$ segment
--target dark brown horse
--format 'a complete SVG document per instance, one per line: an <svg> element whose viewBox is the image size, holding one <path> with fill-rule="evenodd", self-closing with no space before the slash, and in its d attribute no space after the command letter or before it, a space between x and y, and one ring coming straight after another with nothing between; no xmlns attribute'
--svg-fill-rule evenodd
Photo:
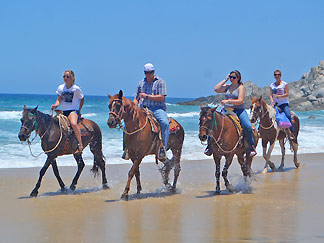
<svg viewBox="0 0 324 243"><path fill-rule="evenodd" d="M135 175L137 183L137 193L140 193L142 189L140 179L140 174L139 167L141 162L144 157L150 154L155 154L157 159L158 150L161 142L157 133L152 132L152 128L145 111L141 109L130 100L124 97L122 91L121 91L113 96L107 95L110 99L109 104L110 113L107 123L110 128L115 128L124 120L126 129L125 134L125 144L133 164L128 174L128 180L124 191L121 198L127 201L131 181L134 175ZM164 165L161 172L163 178L163 182L167 187L173 191L175 191L178 178L181 169L180 162L184 137L184 131L181 125L179 123L179 129L174 133L170 133L167 149L171 150L173 155L173 159L162 161ZM170 170L174 167L174 179L172 188L168 181ZM155 143L157 145L152 148Z"/></svg>
<svg viewBox="0 0 324 243"><path fill-rule="evenodd" d="M37 134L41 137L41 146L45 154L47 154L47 159L44 165L40 171L40 173L38 181L30 196L35 197L38 195L38 190L40 187L43 176L50 165L52 165L53 171L63 192L65 189L65 185L60 177L56 161L57 157L62 155L73 154L78 166L78 169L70 187L71 190L75 190L80 175L85 165L81 154L76 152L78 148L78 143L74 133L67 133L62 128L59 119L43 113L37 110L37 107L33 109L27 109L25 105L21 119L22 125L18 136L21 142L29 139L31 133L35 130ZM94 156L94 164L92 170L94 173L98 173L98 167L102 170L102 182L104 190L108 188L105 170L105 162L102 150L102 137L100 129L96 123L90 120L84 119L78 124L80 128L82 138L83 148L90 144L90 149Z"/></svg>
<svg viewBox="0 0 324 243"><path fill-rule="evenodd" d="M284 166L285 150L285 146L284 139L289 137L290 129L279 129L276 121L275 114L276 112L274 108L266 104L266 102L260 97L255 98L251 97L251 107L250 119L253 124L259 119L260 120L259 127L259 132L262 139L263 156L266 161L264 168L263 173L266 173L269 165L272 170L276 169L274 164L270 160L275 141L279 140L282 156L281 163L278 169L283 170ZM289 139L291 149L294 153L294 163L297 169L300 165L297 157L298 143L297 139L299 131L300 124L299 119L296 114L292 112L292 123L294 127L294 139ZM267 146L269 142L270 144L267 152Z"/></svg>
<svg viewBox="0 0 324 243"><path fill-rule="evenodd" d="M222 156L224 156L226 160L222 174L226 188L230 192L234 191L227 178L228 170L232 162L234 155L236 155L245 179L249 176L251 176L251 165L253 157L249 156L251 154L246 152L248 146L246 141L242 141L232 120L228 117L216 111L217 107L215 108L205 107L201 106L199 129L199 138L202 142L206 141L208 137L210 137L209 146L211 146L216 167L216 171L215 175L216 179L216 194L220 194L220 161ZM258 142L258 137L256 129L253 127L255 146ZM247 157L244 157L245 153Z"/></svg>

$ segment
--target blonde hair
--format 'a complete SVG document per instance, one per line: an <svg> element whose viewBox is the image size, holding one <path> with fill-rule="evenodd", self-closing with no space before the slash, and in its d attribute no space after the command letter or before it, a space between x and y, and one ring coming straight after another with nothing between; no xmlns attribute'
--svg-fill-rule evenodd
<svg viewBox="0 0 324 243"><path fill-rule="evenodd" d="M71 70L67 70L65 71L64 72L64 73L68 72L70 75L72 79L73 84L75 84L75 75L73 71Z"/></svg>

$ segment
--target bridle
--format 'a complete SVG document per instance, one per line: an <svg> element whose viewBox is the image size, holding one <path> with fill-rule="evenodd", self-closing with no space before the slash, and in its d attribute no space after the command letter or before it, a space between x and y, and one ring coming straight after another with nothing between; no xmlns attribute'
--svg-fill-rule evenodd
<svg viewBox="0 0 324 243"><path fill-rule="evenodd" d="M122 115L123 115L125 111L123 103L124 102L120 99L114 99L112 103L112 108L114 107L115 103L115 101L121 102L121 107L118 112L118 114L111 109L109 113L115 116L119 126L118 130L119 129L121 129L124 133L128 135L132 135L137 133L141 131L145 128L148 123L148 118L146 115L146 120L144 125L140 128L132 132L128 132L125 128L124 130L121 120L122 120Z"/></svg>
<svg viewBox="0 0 324 243"><path fill-rule="evenodd" d="M214 141L217 146L222 152L226 153L230 153L234 151L237 147L239 143L240 142L242 137L239 137L239 138L236 144L233 148L234 149L228 150L224 150L219 143L220 140L223 133L225 117L223 114L222 118L222 125L220 133L217 139L214 136L212 130L215 127L217 130L216 112L215 114L216 111L214 111L212 112L213 116L213 120L212 123L209 127L201 125L200 124L200 128L205 128L203 129L207 130L206 135L211 137Z"/></svg>
<svg viewBox="0 0 324 243"><path fill-rule="evenodd" d="M261 116L257 115L256 111L255 110L255 103L254 103L251 109L250 114L250 121L254 115L255 116L258 118L256 120L260 119L260 120L259 124L261 128L266 129L266 130L271 128L275 125L274 124L271 118L269 117L271 121L272 124L268 127L266 127L262 126L261 121L262 117L263 119L268 112L269 114L269 110L267 108L265 113L263 107L262 102L261 104Z"/></svg>

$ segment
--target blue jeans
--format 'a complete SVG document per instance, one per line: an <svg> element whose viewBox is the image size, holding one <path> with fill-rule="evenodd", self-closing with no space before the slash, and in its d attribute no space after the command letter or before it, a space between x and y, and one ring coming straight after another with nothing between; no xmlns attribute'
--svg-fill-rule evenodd
<svg viewBox="0 0 324 243"><path fill-rule="evenodd" d="M289 104L287 103L284 104L278 105L278 107L282 110L280 111L284 112L287 117L292 124L292 120L290 111ZM294 128L292 125L290 128L291 132L294 132Z"/></svg>
<svg viewBox="0 0 324 243"><path fill-rule="evenodd" d="M156 118L160 125L162 138L163 145L167 148L167 146L169 138L170 131L169 130L169 124L167 114L163 109L152 109L152 111L154 114L155 118ZM125 136L125 132L123 132L123 150L125 150L125 142L124 144ZM125 130L125 125L124 128Z"/></svg>
<svg viewBox="0 0 324 243"><path fill-rule="evenodd" d="M255 145L255 140L254 142L253 134L252 125L250 121L247 112L246 113L245 109L234 109L234 113L239 117L243 130L245 137L250 145L251 147Z"/></svg>

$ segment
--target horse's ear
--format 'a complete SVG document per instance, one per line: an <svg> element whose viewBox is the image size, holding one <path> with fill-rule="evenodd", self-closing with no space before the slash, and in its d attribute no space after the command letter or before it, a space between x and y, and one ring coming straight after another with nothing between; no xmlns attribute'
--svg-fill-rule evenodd
<svg viewBox="0 0 324 243"><path fill-rule="evenodd" d="M24 106L24 110L28 109L27 108L25 104Z"/></svg>
<svg viewBox="0 0 324 243"><path fill-rule="evenodd" d="M202 105L200 105L200 109L203 110L204 106Z"/></svg>
<svg viewBox="0 0 324 243"><path fill-rule="evenodd" d="M213 109L212 107L211 112L215 112L217 108L217 107L214 108Z"/></svg>
<svg viewBox="0 0 324 243"><path fill-rule="evenodd" d="M123 95L123 91L121 89L119 92L119 99L122 99Z"/></svg>
<svg viewBox="0 0 324 243"><path fill-rule="evenodd" d="M38 108L38 104L31 112L33 114L35 114Z"/></svg>
<svg viewBox="0 0 324 243"><path fill-rule="evenodd" d="M262 98L262 95L257 99L261 102Z"/></svg>
<svg viewBox="0 0 324 243"><path fill-rule="evenodd" d="M109 94L108 93L108 98L111 99L113 97Z"/></svg>

